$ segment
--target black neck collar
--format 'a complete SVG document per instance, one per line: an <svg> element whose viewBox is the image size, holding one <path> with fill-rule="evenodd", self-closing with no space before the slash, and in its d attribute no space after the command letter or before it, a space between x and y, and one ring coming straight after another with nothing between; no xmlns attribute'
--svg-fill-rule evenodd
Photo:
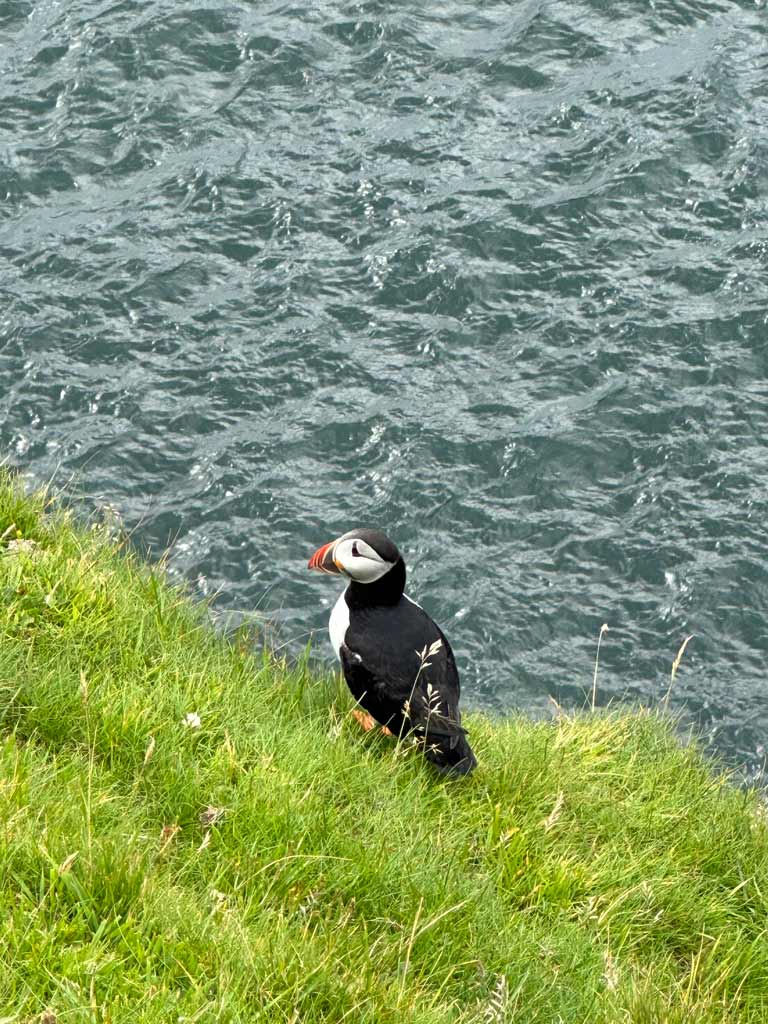
<svg viewBox="0 0 768 1024"><path fill-rule="evenodd" d="M400 557L397 562L381 577L374 582L368 584L352 581L346 593L346 601L349 607L369 607L383 605L395 605L402 597L405 585L406 573L404 560Z"/></svg>

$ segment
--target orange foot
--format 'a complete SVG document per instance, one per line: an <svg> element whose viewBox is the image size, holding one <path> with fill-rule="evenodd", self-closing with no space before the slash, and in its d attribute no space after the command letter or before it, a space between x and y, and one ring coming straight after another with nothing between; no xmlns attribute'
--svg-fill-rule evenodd
<svg viewBox="0 0 768 1024"><path fill-rule="evenodd" d="M377 722L371 715L358 709L353 709L352 714L364 731L368 732L377 727ZM393 735L387 726L380 726L381 730L384 735L391 736Z"/></svg>

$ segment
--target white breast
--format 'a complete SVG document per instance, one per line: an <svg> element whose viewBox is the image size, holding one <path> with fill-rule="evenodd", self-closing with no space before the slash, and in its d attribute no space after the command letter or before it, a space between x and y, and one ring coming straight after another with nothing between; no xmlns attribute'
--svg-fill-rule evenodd
<svg viewBox="0 0 768 1024"><path fill-rule="evenodd" d="M332 645L338 657L340 658L340 647L344 641L349 623L349 608L345 599L346 589L340 596L335 605L332 611L329 622L329 632Z"/></svg>

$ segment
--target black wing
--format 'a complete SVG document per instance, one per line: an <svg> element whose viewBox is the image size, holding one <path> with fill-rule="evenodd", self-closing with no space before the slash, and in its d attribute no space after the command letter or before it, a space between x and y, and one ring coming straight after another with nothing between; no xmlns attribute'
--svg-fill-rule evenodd
<svg viewBox="0 0 768 1024"><path fill-rule="evenodd" d="M382 725L386 725L396 734L416 730L430 735L436 740L456 737L467 732L460 724L460 714L455 704L447 704L443 695L445 691L432 676L426 676L433 664L428 664L417 680L419 661L414 672L414 681L409 689L404 688L393 689L390 679L379 676L367 667L358 653L351 650L346 644L341 644L340 653L342 666L345 679L355 699Z"/></svg>
<svg viewBox="0 0 768 1024"><path fill-rule="evenodd" d="M382 697L381 682L364 664L360 655L353 651L345 644L341 644L340 655L345 679L359 704L381 724L386 726L398 737L412 732L423 745L425 756L442 774L467 775L473 770L477 762L460 721L458 707L454 704L446 715L437 709L435 695L441 693L434 683L421 683L421 676L400 706L394 702L389 686ZM422 675L434 666L430 665Z"/></svg>
<svg viewBox="0 0 768 1024"><path fill-rule="evenodd" d="M458 707L460 684L454 656L446 637L424 610L405 599L399 606L382 610L378 609L357 617L358 628L348 630L340 655L345 678L356 700L379 722L387 725L396 735L415 730L430 740L444 743L464 734ZM381 641L383 636L391 638L389 644Z"/></svg>

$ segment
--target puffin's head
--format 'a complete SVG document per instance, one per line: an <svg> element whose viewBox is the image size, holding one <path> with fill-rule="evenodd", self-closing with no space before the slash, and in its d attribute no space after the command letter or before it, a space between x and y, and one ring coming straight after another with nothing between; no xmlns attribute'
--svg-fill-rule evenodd
<svg viewBox="0 0 768 1024"><path fill-rule="evenodd" d="M396 564L402 559L396 545L383 532L374 529L360 528L349 532L319 548L308 562L308 568L331 574L341 574L356 582L366 584L374 582L382 577Z"/></svg>

